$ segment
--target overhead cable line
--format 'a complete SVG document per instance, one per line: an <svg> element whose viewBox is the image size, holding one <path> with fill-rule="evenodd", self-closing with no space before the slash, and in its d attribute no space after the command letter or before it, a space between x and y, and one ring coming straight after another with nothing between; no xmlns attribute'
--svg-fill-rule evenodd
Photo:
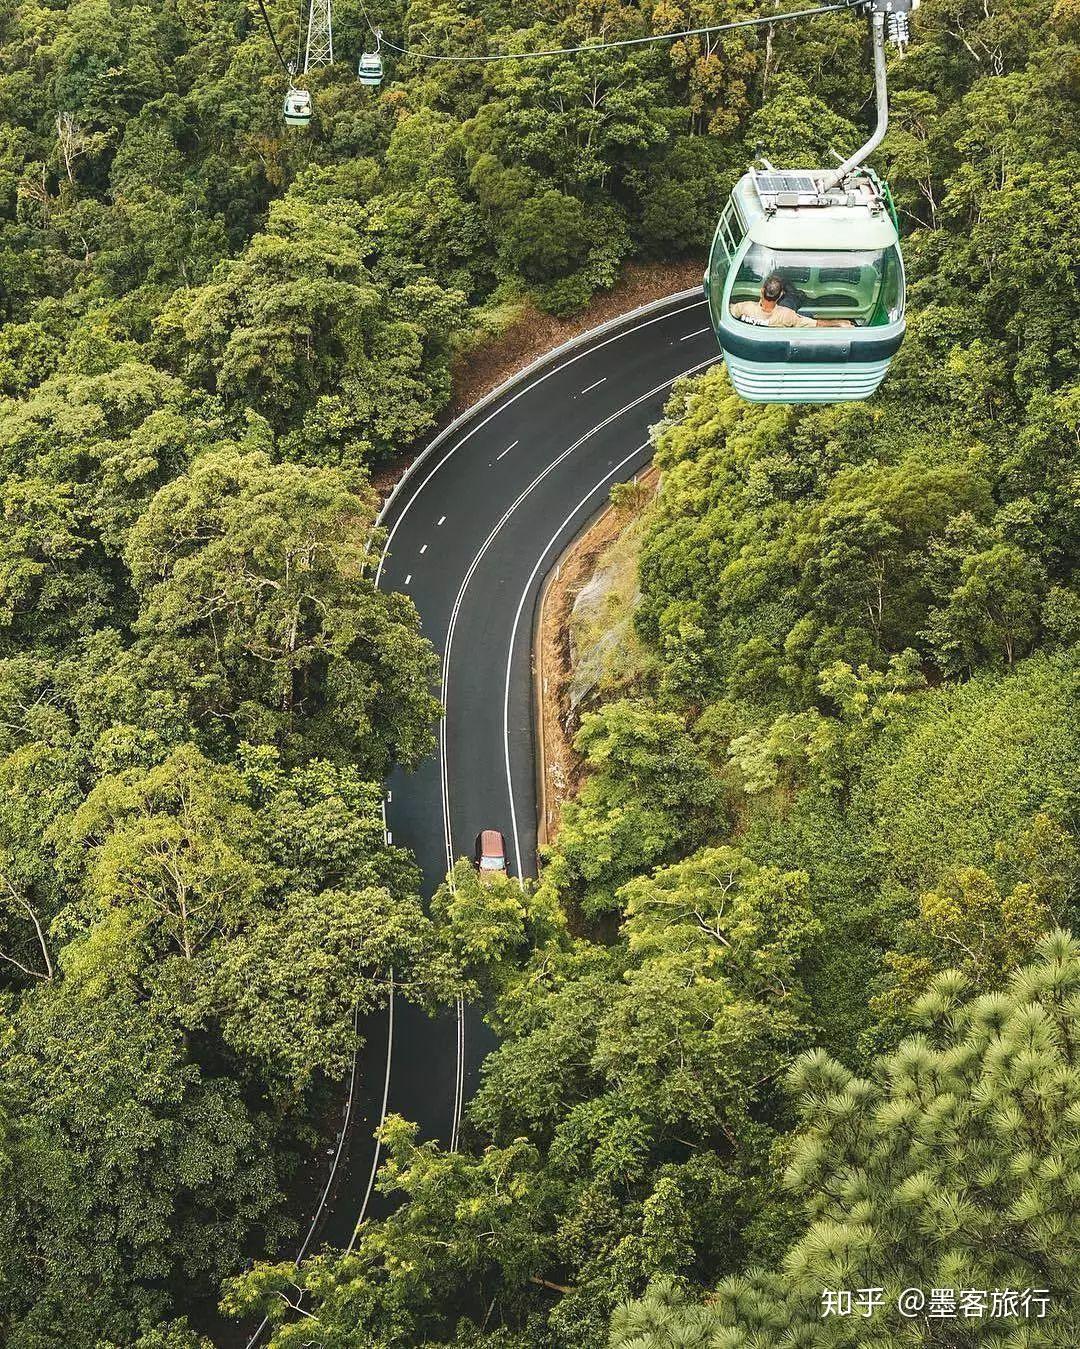
<svg viewBox="0 0 1080 1349"><path fill-rule="evenodd" d="M298 0L298 18L297 49L296 62L293 68L294 72L302 70L302 56L303 52L305 11L306 7L305 0Z"/></svg>
<svg viewBox="0 0 1080 1349"><path fill-rule="evenodd" d="M390 41L368 19L368 26L383 45L402 55L432 62L463 64L525 60L575 55L608 49L638 46L731 30L769 25L834 12L862 8L865 0L842 0L842 2L817 7L667 33L544 50L477 55L449 55L426 52L410 47L401 47Z"/></svg>
<svg viewBox="0 0 1080 1349"><path fill-rule="evenodd" d="M264 0L257 0L257 4L275 52L282 67L291 78L292 71L282 52L265 6Z"/></svg>

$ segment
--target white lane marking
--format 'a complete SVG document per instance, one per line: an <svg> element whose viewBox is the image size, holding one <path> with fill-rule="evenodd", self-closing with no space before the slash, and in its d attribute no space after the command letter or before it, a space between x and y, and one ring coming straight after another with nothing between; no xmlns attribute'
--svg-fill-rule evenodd
<svg viewBox="0 0 1080 1349"><path fill-rule="evenodd" d="M664 321L707 303L703 298L626 328L599 343L584 349L524 386L505 401L500 404L468 430L434 465L423 478L400 512L395 522L388 532L374 579L377 587L380 580L383 567L394 537L405 517L428 483L445 463L475 434L519 399L543 382L584 357L647 326ZM443 516L437 523L441 525L447 517Z"/></svg>
<svg viewBox="0 0 1080 1349"><path fill-rule="evenodd" d="M504 760L514 842L515 854L518 859L519 879L521 870L518 828L512 781L510 748L509 721L510 690L514 647L521 616L526 600L544 560L578 512L584 507L600 488L650 444L646 441L639 446L605 474L578 503L554 533L535 564L522 593L515 615L508 649L504 689L503 723L504 739Z"/></svg>
<svg viewBox="0 0 1080 1349"><path fill-rule="evenodd" d="M405 576L404 585L407 586L410 584L412 578L412 574L410 573Z"/></svg>
<svg viewBox="0 0 1080 1349"><path fill-rule="evenodd" d="M419 550L420 556L427 552L428 545L427 543L424 543Z"/></svg>
<svg viewBox="0 0 1080 1349"><path fill-rule="evenodd" d="M388 846L393 846L393 836L391 831L388 828L386 831L386 842Z"/></svg>
<svg viewBox="0 0 1080 1349"><path fill-rule="evenodd" d="M467 570L451 611L442 666L442 700L444 711L448 704L450 661L456 624L468 585L492 543L519 506L545 478L571 454L595 434L617 420L621 416L671 386L676 380L719 361L718 355L677 374L623 406L595 425L545 467L511 504L489 534ZM447 718L444 714L440 722L439 740L443 802L443 816L449 872L452 868L452 836L450 816L446 737ZM517 860L518 880L522 880L521 858L515 827L515 853ZM511 800L512 819L514 814L513 801Z"/></svg>
<svg viewBox="0 0 1080 1349"><path fill-rule="evenodd" d="M708 326L686 335L677 339L681 342L685 341L712 331L711 326Z"/></svg>
<svg viewBox="0 0 1080 1349"><path fill-rule="evenodd" d="M463 1112L465 1039L465 1008L464 999L459 995L456 1006L457 1029L456 1040L457 1061L455 1079L455 1096L450 1148L450 1152L456 1152L458 1147L460 1119Z"/></svg>
<svg viewBox="0 0 1080 1349"><path fill-rule="evenodd" d="M359 1054L358 1030L359 1002L354 1006L354 1032L355 1044L347 1098L344 1110L344 1118L329 1175L314 1215L303 1242L294 1260L294 1266L298 1269L309 1246L326 1205L336 1174L349 1128L351 1114L354 1100ZM253 1349L269 1325L269 1317L264 1317L247 1343L246 1349ZM387 1061L387 1079L380 1126L385 1122L388 1101L390 1044L388 1040ZM393 1019L394 977L392 970L389 1001L389 1034L392 1040ZM363 1220L367 1205L366 1198L359 1222ZM380 1148L376 1143L375 1163L376 1167ZM375 1166L371 1177L373 1183ZM372 1189L369 1182L368 1195Z"/></svg>
<svg viewBox="0 0 1080 1349"><path fill-rule="evenodd" d="M507 454L519 444L519 440L516 440L498 455L496 457L496 462L500 461Z"/></svg>
<svg viewBox="0 0 1080 1349"><path fill-rule="evenodd" d="M586 393L597 387L606 381L608 377L602 377L579 392L582 394Z"/></svg>
<svg viewBox="0 0 1080 1349"><path fill-rule="evenodd" d="M388 1110L394 1030L395 990L395 973L391 969L388 1005L388 1036L383 1094L378 1129L381 1130L385 1123ZM381 1154L381 1138L377 1137L370 1174L360 1213L347 1249L346 1253L352 1252L372 1194Z"/></svg>
<svg viewBox="0 0 1080 1349"><path fill-rule="evenodd" d="M603 341L584 349L556 367L542 374L518 391L468 430L463 437L448 450L427 473L401 510L394 524L387 533L375 575L375 584L378 585L394 537L403 520L428 483L438 471L473 435L526 393L568 366L605 346L645 327L679 315L707 302L702 298L678 309L672 310L621 330ZM445 837L448 861L448 874L452 868L452 843L450 833L448 787L446 771L446 753L445 716L440 721L439 750ZM447 655L458 608L466 585L494 534L486 542L467 575L451 616L451 627L448 636ZM553 468L593 432L589 431L583 439L566 451L543 472L518 500L522 500L546 475ZM463 1077L463 1029L460 1033L457 1073ZM389 1087L390 1066L388 1053L386 1083L383 1106L384 1118ZM448 661L444 656L443 671L443 699L445 707ZM636 404L630 404L592 430L597 430ZM705 362L682 374L692 373L711 362ZM443 514L436 523L440 527L447 518ZM503 519L508 519L516 507L516 502ZM393 1013L393 1004L391 1001L390 1012L391 1020ZM501 522L496 527L495 534L501 527ZM456 1135L457 1118L453 1127ZM379 1160L377 1148L375 1163ZM511 796L511 809L513 814L513 801ZM517 839L515 830L515 846L517 849ZM521 881L519 856L519 881ZM651 393L642 397L650 397Z"/></svg>

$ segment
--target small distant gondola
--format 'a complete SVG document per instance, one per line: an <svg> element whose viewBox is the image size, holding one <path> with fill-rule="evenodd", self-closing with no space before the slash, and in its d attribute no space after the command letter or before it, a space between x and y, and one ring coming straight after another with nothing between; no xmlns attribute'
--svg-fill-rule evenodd
<svg viewBox="0 0 1080 1349"><path fill-rule="evenodd" d="M376 46L374 51L363 51L358 66L358 78L360 83L366 87L379 88L384 78L384 66L381 52L382 40L382 34L380 29L375 29Z"/></svg>
<svg viewBox="0 0 1080 1349"><path fill-rule="evenodd" d="M308 90L290 87L285 97L283 111L284 121L291 126L305 126L310 123L313 113L313 107L311 95Z"/></svg>

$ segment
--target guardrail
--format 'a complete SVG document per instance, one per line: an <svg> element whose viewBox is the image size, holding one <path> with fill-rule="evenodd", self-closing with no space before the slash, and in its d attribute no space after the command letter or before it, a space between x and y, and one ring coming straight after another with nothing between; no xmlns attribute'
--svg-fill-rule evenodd
<svg viewBox="0 0 1080 1349"><path fill-rule="evenodd" d="M384 500L376 517L375 524L381 525L411 477L428 459L439 448L470 420L551 362L572 351L589 344L598 337L647 315L659 312L671 305L701 295L701 288L696 286L649 302L570 338L508 377L456 417L432 439L406 468Z"/></svg>

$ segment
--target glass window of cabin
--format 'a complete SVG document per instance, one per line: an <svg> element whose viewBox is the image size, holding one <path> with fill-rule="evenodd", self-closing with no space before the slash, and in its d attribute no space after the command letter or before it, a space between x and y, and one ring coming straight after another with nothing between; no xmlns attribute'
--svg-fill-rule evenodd
<svg viewBox="0 0 1080 1349"><path fill-rule="evenodd" d="M710 290L719 304L732 260L740 242L734 201L730 200L718 223L714 239L710 261Z"/></svg>
<svg viewBox="0 0 1080 1349"><path fill-rule="evenodd" d="M879 312L873 318L873 323L885 323L898 321L903 315L905 299L903 269L898 247L894 247L885 251L884 262L884 273L878 301Z"/></svg>
<svg viewBox="0 0 1080 1349"><path fill-rule="evenodd" d="M903 312L903 273L897 248L878 250L778 250L754 244L744 257L732 287L731 303L758 298L763 281L776 274L785 282L785 295L780 302L812 317L849 319L859 326L883 324L898 320Z"/></svg>

